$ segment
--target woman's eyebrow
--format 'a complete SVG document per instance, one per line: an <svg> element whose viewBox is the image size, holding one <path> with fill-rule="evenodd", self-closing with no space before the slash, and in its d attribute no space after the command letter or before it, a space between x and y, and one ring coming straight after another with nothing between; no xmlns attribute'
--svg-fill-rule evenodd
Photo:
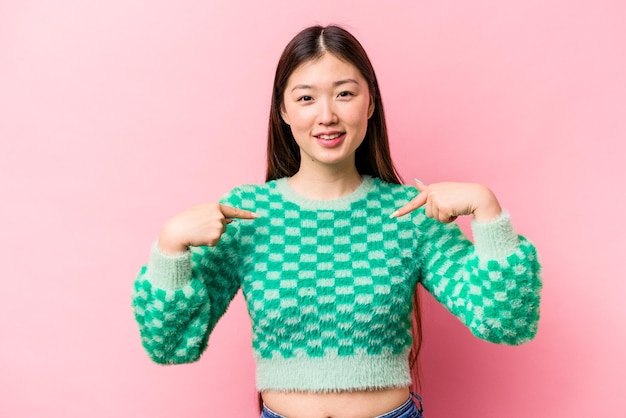
<svg viewBox="0 0 626 418"><path fill-rule="evenodd" d="M334 88L340 86L344 84L351 83L359 84L356 80L349 78L348 79L344 79L336 81L333 84ZM298 84L291 89L291 92L298 89L312 89L315 87L314 86L306 84Z"/></svg>
<svg viewBox="0 0 626 418"><path fill-rule="evenodd" d="M345 79L334 82L333 85L336 87L344 84L351 83L360 84L356 80L348 78L349 79Z"/></svg>

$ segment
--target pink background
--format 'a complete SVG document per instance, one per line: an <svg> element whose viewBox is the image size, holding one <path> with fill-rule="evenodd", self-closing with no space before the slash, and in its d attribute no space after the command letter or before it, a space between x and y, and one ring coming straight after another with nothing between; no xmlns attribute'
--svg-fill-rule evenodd
<svg viewBox="0 0 626 418"><path fill-rule="evenodd" d="M536 242L544 268L542 316L537 338L528 345L512 348L480 342L430 298L425 301L425 341L422 358L426 417L518 417L623 416L626 405L624 393L626 335L624 194L626 151L626 6L622 0L430 1L383 2L347 1L186 1L110 0L105 2L9 0L0 2L0 156L2 295L0 306L0 417L255 417L255 390L248 318L240 295L218 326L200 363L166 368L152 364L143 351L129 305L132 282L164 220L192 204L214 200L235 184L263 181L266 126L273 71L284 44L305 25L339 23L351 30L364 44L377 70L389 119L393 156L407 182L416 177L426 182L454 179L488 183L512 214L518 230Z"/></svg>

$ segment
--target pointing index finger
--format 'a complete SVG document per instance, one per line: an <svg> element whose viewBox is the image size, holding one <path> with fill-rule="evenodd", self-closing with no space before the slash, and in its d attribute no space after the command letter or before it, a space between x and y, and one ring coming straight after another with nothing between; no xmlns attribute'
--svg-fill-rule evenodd
<svg viewBox="0 0 626 418"><path fill-rule="evenodd" d="M235 218L242 219L254 219L260 217L256 213L249 211L233 207L226 205L220 204L220 209L223 215L227 218L231 219Z"/></svg>
<svg viewBox="0 0 626 418"><path fill-rule="evenodd" d="M416 189L420 191L421 192L425 191L425 190L427 187L422 181L416 178L414 180L416 184Z"/></svg>
<svg viewBox="0 0 626 418"><path fill-rule="evenodd" d="M427 186L417 179L415 179L416 187L420 193L416 197L406 204L391 214L389 218L394 218L398 217L403 216L420 207L424 205L428 198Z"/></svg>

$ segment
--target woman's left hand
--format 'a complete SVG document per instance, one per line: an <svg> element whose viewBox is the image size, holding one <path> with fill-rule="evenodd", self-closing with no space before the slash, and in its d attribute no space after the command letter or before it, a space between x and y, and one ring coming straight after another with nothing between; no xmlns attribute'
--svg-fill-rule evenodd
<svg viewBox="0 0 626 418"><path fill-rule="evenodd" d="M485 222L493 219L500 215L502 210L496 197L492 191L484 185L473 183L444 182L425 185L416 180L416 188L421 192L415 198L392 214L391 218L402 216L424 205L427 216L444 223L451 223L459 216L473 214L476 221Z"/></svg>

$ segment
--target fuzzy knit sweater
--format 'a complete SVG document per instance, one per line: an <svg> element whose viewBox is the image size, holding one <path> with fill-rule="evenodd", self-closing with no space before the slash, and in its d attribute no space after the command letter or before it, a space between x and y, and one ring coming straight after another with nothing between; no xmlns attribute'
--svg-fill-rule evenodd
<svg viewBox="0 0 626 418"><path fill-rule="evenodd" d="M257 389L264 390L328 392L409 386L411 382L408 357L412 340L411 327L412 297L418 281L478 337L495 343L518 344L531 340L537 329L541 285L535 247L523 237L515 234L507 212L489 223L472 222L473 243L467 239L455 224L443 224L426 217L423 208L397 219L388 216L418 194L413 187L388 183L365 175L362 184L352 193L336 200L310 200L293 192L285 178L258 185L248 185L234 189L220 202L260 214L260 218L230 222L216 247L194 247L180 255L164 255L155 244L148 264L141 269L134 286L133 305L143 344L152 360L166 365L196 361L205 349L211 332L240 288L243 292L252 324L252 343L257 369Z"/></svg>

